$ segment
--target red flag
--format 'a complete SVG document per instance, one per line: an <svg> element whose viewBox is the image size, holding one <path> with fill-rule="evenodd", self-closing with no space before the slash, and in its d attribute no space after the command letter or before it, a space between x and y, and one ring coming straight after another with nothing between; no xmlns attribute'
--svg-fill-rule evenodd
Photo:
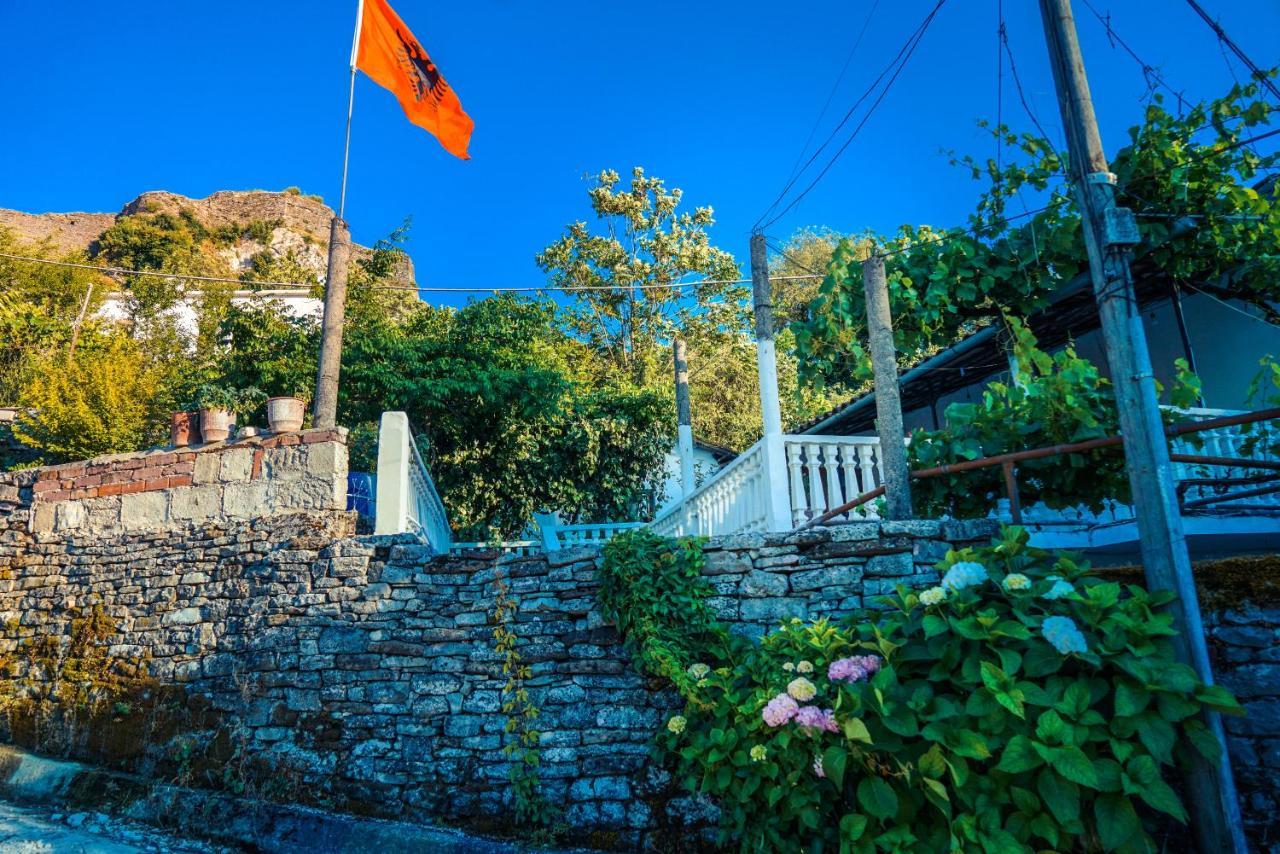
<svg viewBox="0 0 1280 854"><path fill-rule="evenodd" d="M449 152L462 159L470 159L467 150L474 123L464 110L457 95L445 80L421 44L385 0L363 0L356 52L356 66L380 85L394 93L409 120L434 135Z"/></svg>

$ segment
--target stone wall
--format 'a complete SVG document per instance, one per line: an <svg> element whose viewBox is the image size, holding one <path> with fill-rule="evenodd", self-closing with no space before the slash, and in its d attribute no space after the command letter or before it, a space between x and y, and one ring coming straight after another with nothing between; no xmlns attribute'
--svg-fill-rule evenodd
<svg viewBox="0 0 1280 854"><path fill-rule="evenodd" d="M573 842L624 849L655 843L706 816L707 806L677 792L650 758L651 736L679 701L633 668L616 635L595 610L596 550L580 549L517 558L479 552L439 557L411 537L356 537L351 513L302 511L257 519L172 523L161 531L30 533L30 496L39 471L0 485L0 702L40 690L21 678L38 664L32 653L46 637L72 636L90 612L105 615L110 666L131 674L125 698L71 722L53 748L82 758L196 784L243 786L250 792L352 812L498 828L511 822L501 691L505 681L490 622L500 584L518 604L509 626L519 637L518 651L533 670L529 688L541 713L543 791L563 812ZM707 543L707 575L718 593L712 604L735 631L756 635L786 617L839 616L901 583L919 587L937 580L931 567L951 547L987 540L993 530L982 523L868 522L783 536L732 536ZM1275 652L1280 609L1259 602L1258 570L1248 569L1253 593L1224 604L1202 590L1218 672L1245 704L1249 718L1227 720L1246 818L1255 841L1275 836L1280 777L1280 660ZM50 751L48 720L42 730L11 710L0 716L0 740Z"/></svg>
<svg viewBox="0 0 1280 854"><path fill-rule="evenodd" d="M1205 614L1216 679L1234 693L1247 712L1245 717L1226 717L1224 721L1246 826L1259 851L1268 850L1267 843L1274 845L1280 828L1280 604L1273 600L1269 606L1246 601L1232 607Z"/></svg>
<svg viewBox="0 0 1280 854"><path fill-rule="evenodd" d="M180 684L213 746L227 737L215 733L213 720L226 724L258 767L292 787L276 794L357 812L495 826L509 822L508 761L503 754L502 663L495 652L490 621L499 582L519 604L510 626L520 638L519 653L532 668L530 687L541 713L543 790L562 810L577 842L630 849L706 808L676 794L649 758L652 734L677 700L634 670L615 633L593 608L597 550L581 549L515 559L482 553L438 557L409 537L352 537L353 519L347 512L309 513L116 534L30 535L19 513L0 516L0 656L17 660L42 637L74 634L73 622L97 605L111 620L110 650L122 661L139 662L160 685ZM930 567L949 545L988 537L986 525L883 522L819 529L792 536L727 538L707 544L708 575L719 593L714 606L738 631L755 634L789 616L839 615L894 583L922 584L937 578ZM94 717L92 725L130 732L129 738L69 736L63 740L73 754L171 776L175 741L167 726L136 724L154 713ZM33 734L11 718L0 738L40 749ZM184 762L216 749L185 743Z"/></svg>
<svg viewBox="0 0 1280 854"><path fill-rule="evenodd" d="M343 430L309 430L171 450L157 450L103 457L17 473L0 474L0 487L20 487L22 500L30 507L29 527L32 532L115 534L129 531L156 530L192 522L256 518L304 510L344 510L346 499L347 455Z"/></svg>

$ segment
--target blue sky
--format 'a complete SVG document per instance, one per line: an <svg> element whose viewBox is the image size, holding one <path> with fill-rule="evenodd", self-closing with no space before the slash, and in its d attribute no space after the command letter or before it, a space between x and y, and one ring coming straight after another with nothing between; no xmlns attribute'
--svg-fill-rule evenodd
<svg viewBox="0 0 1280 854"><path fill-rule="evenodd" d="M356 240L369 244L412 215L411 251L421 284L444 286L540 285L544 280L532 257L574 219L587 218L586 174L641 165L685 190L686 201L716 208L715 242L745 262L749 229L786 180L872 5L872 0L780 4L754 1L644 3L393 0L392 4L424 43L476 122L469 162L458 161L404 118L392 96L362 76L357 82L347 217ZM0 30L7 59L6 122L0 133L0 206L32 211L112 211L148 188L202 196L217 190L297 186L337 202L354 0L221 0L217 4L0 0ZM961 224L978 189L948 163L942 149L985 154L992 145L973 122L996 112L996 1L950 0L881 107L839 162L801 205L769 230L780 240L801 226L891 230L904 221ZM1091 0L1136 51L1192 99L1216 95L1231 84L1231 71L1210 31L1181 0ZM1109 44L1103 28L1079 0L1076 13L1105 143L1114 150L1140 115L1145 83L1135 61ZM822 139L933 5L932 0L881 0L816 137ZM1061 133L1035 3L1006 1L1008 35L1030 103L1051 134ZM1273 0L1203 0L1246 51L1265 66L1280 64L1280 5ZM1017 128L1029 127L1005 67L1004 117Z"/></svg>

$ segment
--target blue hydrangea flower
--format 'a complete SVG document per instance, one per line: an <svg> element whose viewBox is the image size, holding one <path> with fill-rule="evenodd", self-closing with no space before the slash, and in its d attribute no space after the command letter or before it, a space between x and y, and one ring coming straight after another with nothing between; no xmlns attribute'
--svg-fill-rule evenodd
<svg viewBox="0 0 1280 854"><path fill-rule="evenodd" d="M954 564L948 569L941 582L941 586L948 591L957 591L983 583L989 577L986 568L980 563L969 561L962 561Z"/></svg>
<svg viewBox="0 0 1280 854"><path fill-rule="evenodd" d="M1042 631L1045 639L1055 647L1060 654L1081 653L1087 652L1087 641L1075 623L1071 618L1062 616L1053 616L1045 619L1042 625Z"/></svg>
<svg viewBox="0 0 1280 854"><path fill-rule="evenodd" d="M1044 595L1044 599L1055 600L1063 598L1073 593L1074 589L1073 585L1058 576L1050 576L1046 579L1054 583Z"/></svg>

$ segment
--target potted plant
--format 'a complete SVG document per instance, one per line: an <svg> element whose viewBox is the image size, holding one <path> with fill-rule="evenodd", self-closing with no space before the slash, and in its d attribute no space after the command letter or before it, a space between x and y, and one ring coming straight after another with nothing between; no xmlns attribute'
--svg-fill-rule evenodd
<svg viewBox="0 0 1280 854"><path fill-rule="evenodd" d="M215 384L204 384L197 389L195 397L199 413L202 438L206 442L224 441L229 436L235 413L245 413L253 410L261 403L264 397L263 393L255 388L237 389Z"/></svg>
<svg viewBox="0 0 1280 854"><path fill-rule="evenodd" d="M171 413L171 446L175 448L187 447L199 434L199 411L182 411Z"/></svg>
<svg viewBox="0 0 1280 854"><path fill-rule="evenodd" d="M301 390L295 388L292 395L275 396L268 398L266 402L266 412L269 430L273 433L292 432L302 429L306 411L307 401Z"/></svg>

